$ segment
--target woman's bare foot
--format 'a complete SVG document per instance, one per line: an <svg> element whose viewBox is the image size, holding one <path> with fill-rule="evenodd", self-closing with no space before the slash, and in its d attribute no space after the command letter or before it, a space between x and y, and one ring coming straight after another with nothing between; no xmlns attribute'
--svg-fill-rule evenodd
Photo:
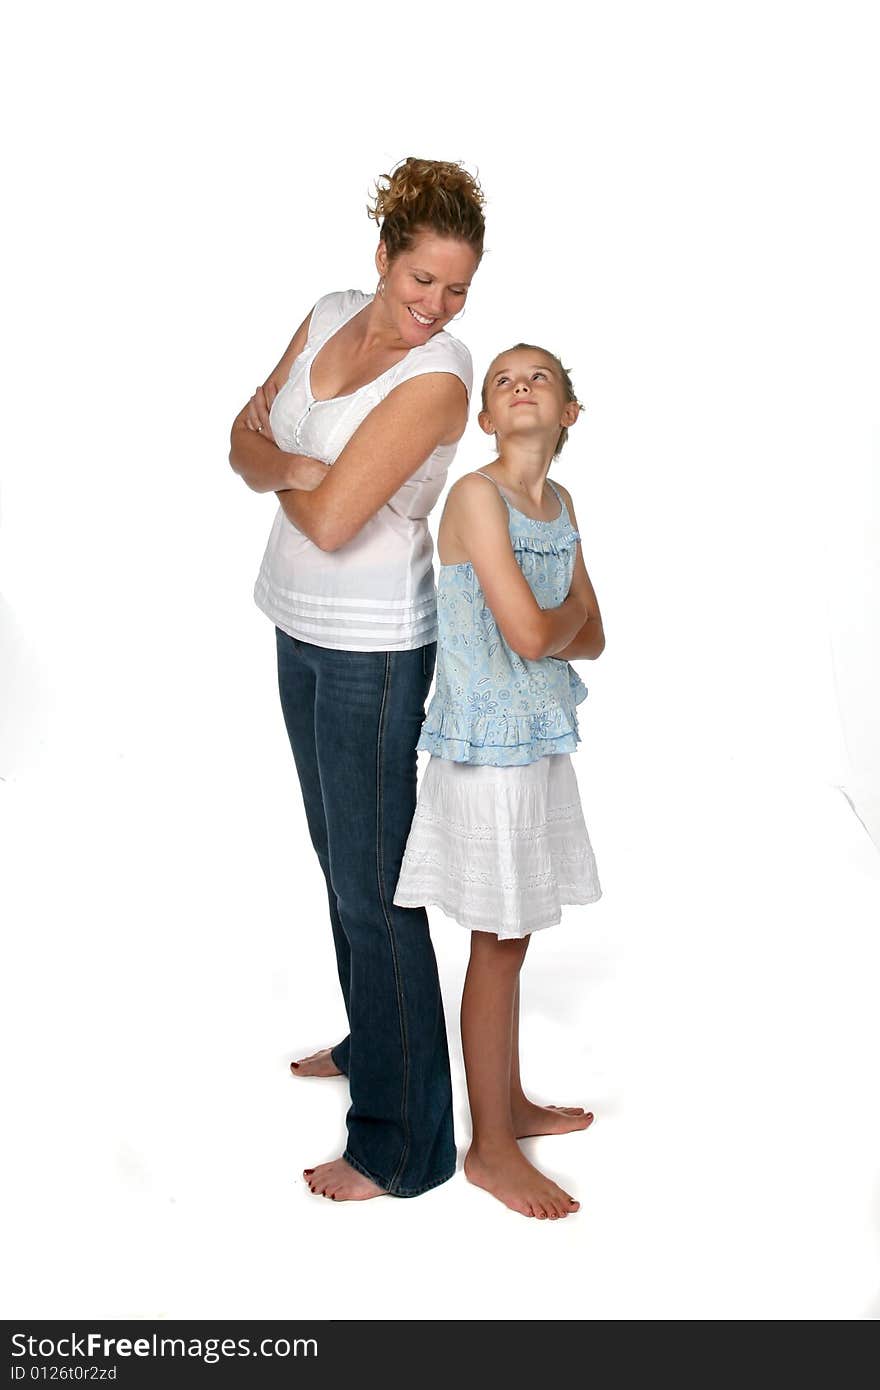
<svg viewBox="0 0 880 1390"><path fill-rule="evenodd" d="M300 1060L290 1062L290 1068L293 1074L298 1077L325 1077L338 1076L342 1074L333 1061L330 1048L327 1048Z"/></svg>
<svg viewBox="0 0 880 1390"><path fill-rule="evenodd" d="M303 1175L312 1193L316 1195L321 1195L335 1201L362 1200L387 1195L385 1191L351 1167L342 1157L329 1163L323 1164L314 1169L305 1169Z"/></svg>
<svg viewBox="0 0 880 1390"><path fill-rule="evenodd" d="M541 1219L557 1219L579 1210L579 1203L526 1160L514 1141L510 1141L479 1149L473 1144L465 1159L464 1166L465 1175L470 1182L486 1190L512 1210Z"/></svg>
<svg viewBox="0 0 880 1390"><path fill-rule="evenodd" d="M582 1107L541 1106L524 1099L520 1102L512 1102L512 1118L515 1137L519 1139L530 1137L568 1133L588 1128L593 1121L593 1112L585 1112Z"/></svg>

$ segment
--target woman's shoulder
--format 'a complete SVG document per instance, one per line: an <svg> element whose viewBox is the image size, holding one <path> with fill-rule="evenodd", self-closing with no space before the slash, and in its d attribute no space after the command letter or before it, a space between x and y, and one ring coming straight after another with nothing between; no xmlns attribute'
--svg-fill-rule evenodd
<svg viewBox="0 0 880 1390"><path fill-rule="evenodd" d="M309 332L309 341L313 341L317 338L323 336L344 319L363 307L373 296L358 289L347 289L326 294L317 300L312 311Z"/></svg>
<svg viewBox="0 0 880 1390"><path fill-rule="evenodd" d="M414 350L414 353L421 354L425 358L432 358L439 361L444 360L467 370L470 379L472 382L473 370L471 354L465 344L444 329L430 339L425 344Z"/></svg>
<svg viewBox="0 0 880 1390"><path fill-rule="evenodd" d="M410 350L393 371L395 385L411 377L432 372L447 372L457 376L464 382L469 398L473 385L473 368L471 355L465 344L442 329L425 343Z"/></svg>

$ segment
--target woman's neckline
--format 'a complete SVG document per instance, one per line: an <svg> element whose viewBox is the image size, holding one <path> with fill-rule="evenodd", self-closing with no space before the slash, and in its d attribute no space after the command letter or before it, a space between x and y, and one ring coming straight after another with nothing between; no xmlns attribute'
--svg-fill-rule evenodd
<svg viewBox="0 0 880 1390"><path fill-rule="evenodd" d="M319 342L310 359L305 375L306 392L312 405L349 400L380 381L400 364L414 349L410 348L400 359L376 377L352 391L325 398L317 398L312 390L311 375L313 366L318 355L334 336L360 313L366 310L375 299L375 294L368 296L365 302L358 305L326 334Z"/></svg>

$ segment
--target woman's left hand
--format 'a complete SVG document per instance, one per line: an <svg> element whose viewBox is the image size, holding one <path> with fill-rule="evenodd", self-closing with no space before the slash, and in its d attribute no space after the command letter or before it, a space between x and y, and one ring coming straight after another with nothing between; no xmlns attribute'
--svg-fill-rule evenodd
<svg viewBox="0 0 880 1390"><path fill-rule="evenodd" d="M262 434L266 438L274 443L274 437L269 422L269 413L277 391L271 379L264 385L258 386L247 407L244 422L247 428Z"/></svg>

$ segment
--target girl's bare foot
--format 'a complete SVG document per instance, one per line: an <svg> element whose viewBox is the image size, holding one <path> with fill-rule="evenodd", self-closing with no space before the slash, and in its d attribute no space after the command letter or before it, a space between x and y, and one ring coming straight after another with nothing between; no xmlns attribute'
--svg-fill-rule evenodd
<svg viewBox="0 0 880 1390"><path fill-rule="evenodd" d="M327 1048L300 1060L290 1062L290 1068L293 1074L298 1077L325 1077L338 1076L342 1074L333 1062L330 1048Z"/></svg>
<svg viewBox="0 0 880 1390"><path fill-rule="evenodd" d="M342 1157L329 1163L320 1165L314 1169L305 1169L303 1175L313 1195L321 1195L335 1201L362 1200L387 1195L385 1191L351 1167Z"/></svg>
<svg viewBox="0 0 880 1390"><path fill-rule="evenodd" d="M479 1149L473 1144L465 1159L464 1172L470 1182L486 1190L511 1209L524 1215L544 1219L557 1219L579 1210L579 1203L526 1160L514 1140Z"/></svg>
<svg viewBox="0 0 880 1390"><path fill-rule="evenodd" d="M585 1112L582 1107L540 1106L523 1098L522 1102L512 1102L512 1115L514 1134L518 1139L543 1135L563 1134L586 1129L593 1121L593 1112Z"/></svg>

